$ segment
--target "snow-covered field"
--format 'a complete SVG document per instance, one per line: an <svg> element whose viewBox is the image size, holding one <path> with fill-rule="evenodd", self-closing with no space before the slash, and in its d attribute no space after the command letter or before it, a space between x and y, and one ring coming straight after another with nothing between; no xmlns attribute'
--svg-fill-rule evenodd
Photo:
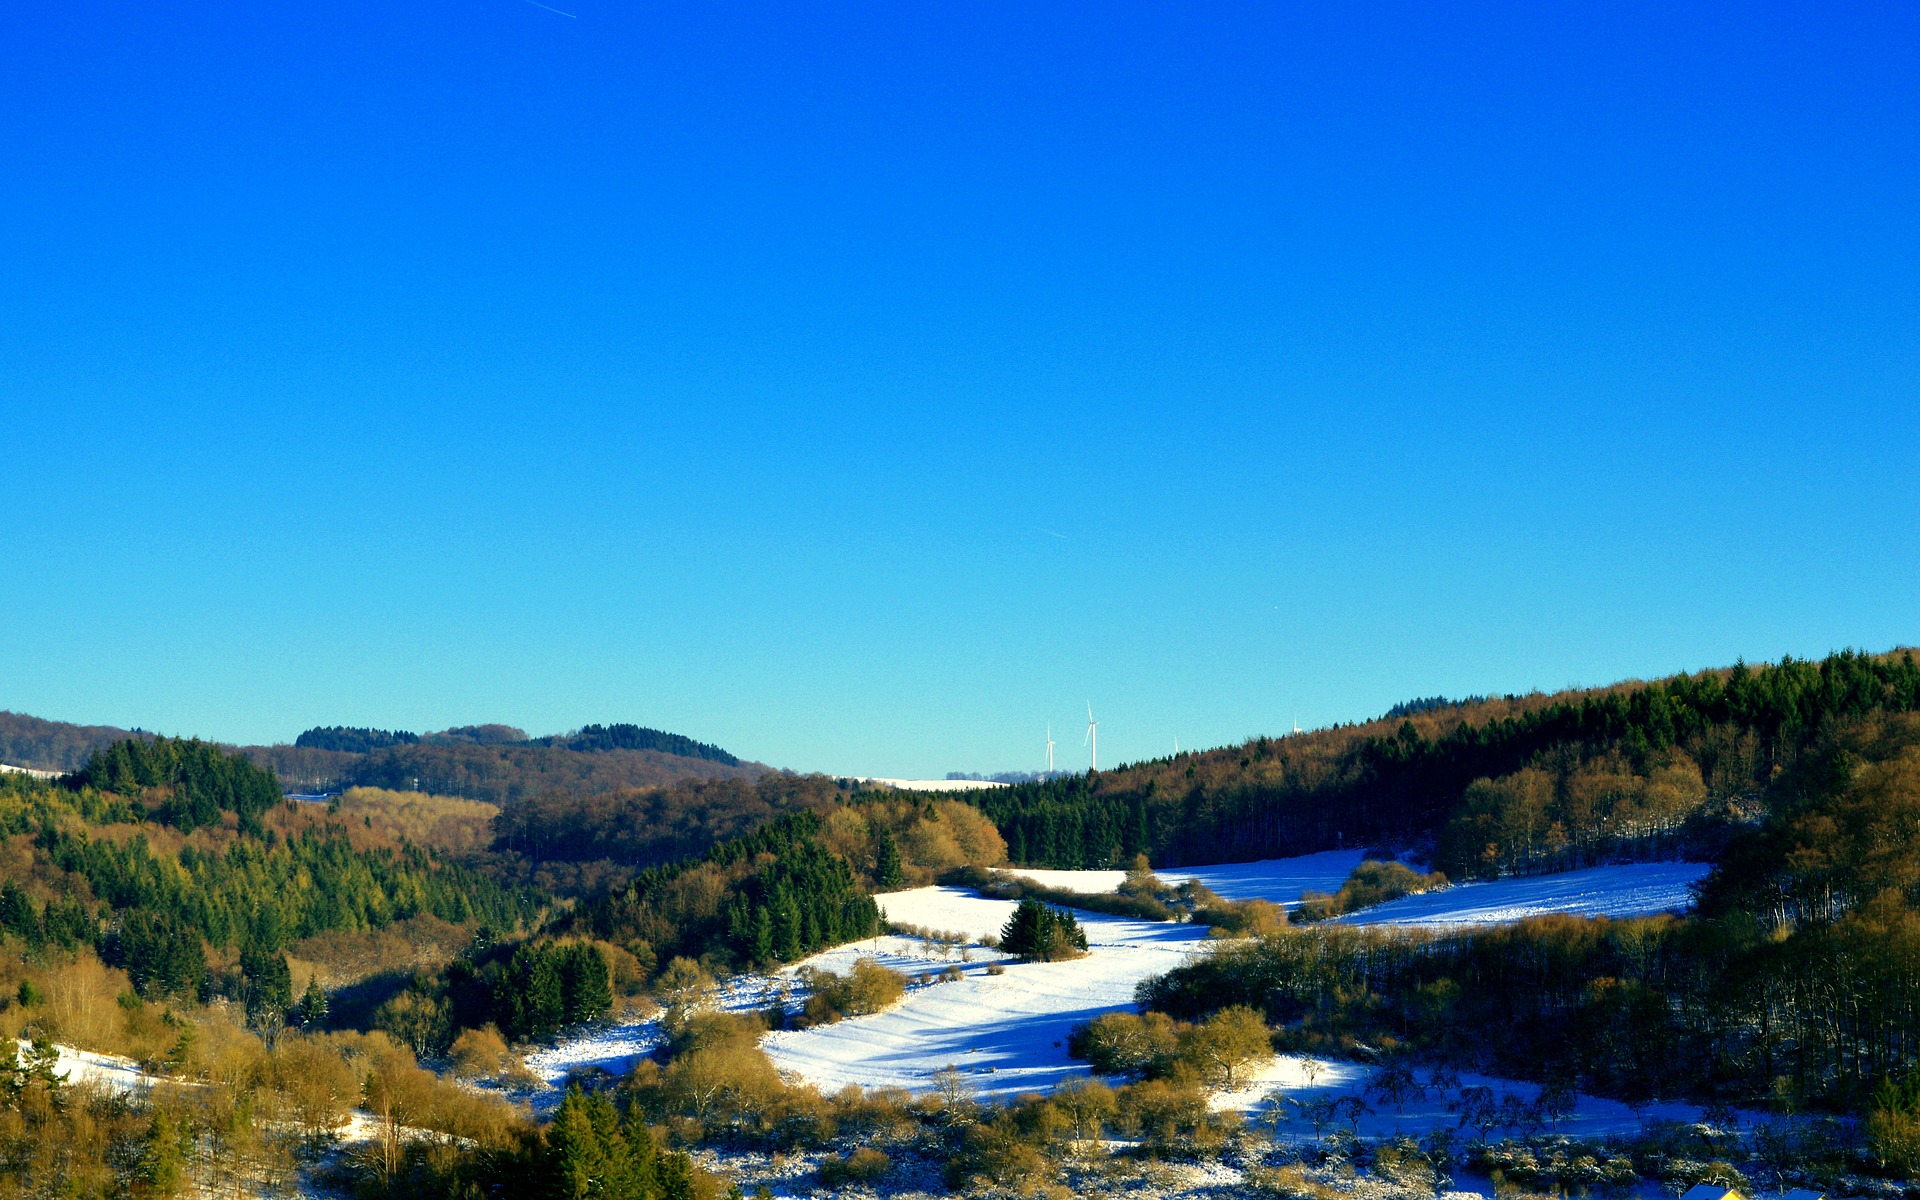
<svg viewBox="0 0 1920 1200"><path fill-rule="evenodd" d="M1615 917L1640 916L1688 909L1693 901L1692 887L1712 869L1705 863L1657 862L1611 865L1566 872L1456 885L1443 890L1405 897L1339 918L1352 924L1442 927L1512 922L1528 917L1555 913Z"/></svg>
<svg viewBox="0 0 1920 1200"><path fill-rule="evenodd" d="M1070 1029L1104 1012L1131 1008L1136 983L1174 968L1205 943L1205 930L1192 926L1080 914L1089 943L1089 956L1071 962L1005 965L1004 975L987 975L984 964L961 964L963 979L920 986L888 1011L810 1030L768 1033L762 1045L777 1066L831 1092L851 1082L866 1087L892 1086L922 1092L933 1089L935 1073L950 1065L962 1070L982 1098L1007 1098L1024 1091L1046 1091L1068 1077L1087 1074L1084 1066L1067 1057L1065 1042ZM974 936L999 930L1014 908L1013 902L985 900L956 888L926 888L879 897L890 918L944 930L965 930Z"/></svg>
<svg viewBox="0 0 1920 1200"><path fill-rule="evenodd" d="M858 957L869 956L915 980L905 997L885 1012L812 1029L769 1033L762 1045L779 1069L830 1092L848 1084L929 1091L942 1068L956 1067L984 1100L1043 1090L1086 1070L1065 1052L1070 1029L1103 1012L1132 1009L1135 985L1207 950L1205 931L1192 925L1144 922L1081 912L1090 947L1085 959L1049 964L1005 963L1001 975L987 974L987 964L1006 957L977 944L1003 927L1015 905L954 887L922 887L876 897L889 921L965 935L973 945L943 948L914 937L887 936L826 951L802 964L843 973ZM1442 927L1509 921L1546 912L1623 916L1685 908L1706 866L1650 862L1461 886L1397 901L1342 918L1353 923ZM1194 877L1230 899L1262 898L1293 905L1304 889L1334 892L1362 857L1356 850L1161 873L1171 883ZM569 1073L591 1066L620 1074L658 1045L654 1021L630 1020L581 1035L527 1055L528 1068L550 1084L563 1084ZM1364 1090L1371 1068L1347 1061L1320 1064L1309 1087L1305 1060L1283 1056L1254 1085L1218 1100L1258 1118L1276 1086L1294 1096ZM715 999L729 1012L765 1008L793 984L799 965L774 976L744 976L730 981ZM1456 1123L1442 1096L1364 1119L1361 1132L1382 1133ZM1629 1129L1638 1121L1623 1105L1584 1099L1572 1127L1591 1134ZM1125 878L1119 871L1020 871L1040 883L1082 891L1111 891ZM1520 1097L1532 1099L1531 1085L1468 1079ZM935 978L950 968L962 973L956 981Z"/></svg>
<svg viewBox="0 0 1920 1200"><path fill-rule="evenodd" d="M1364 856L1360 850L1336 850L1298 857L1157 871L1156 876L1173 885L1195 879L1227 900L1268 899L1291 906L1298 902L1302 890L1336 891ZM1125 880L1124 870L1054 870L1021 868L1010 872L1046 886L1091 893L1113 892Z"/></svg>
<svg viewBox="0 0 1920 1200"><path fill-rule="evenodd" d="M1347 923L1441 927L1510 922L1533 916L1556 913L1623 917L1684 910L1692 905L1692 886L1705 877L1711 867L1700 863L1659 862L1612 865L1543 875L1455 885L1441 891L1406 897L1340 918ZM1194 878L1228 900L1267 899L1293 907L1304 889L1333 893L1362 859L1361 851L1332 851L1300 857L1156 872L1163 881L1176 884ZM1077 871L1021 869L1010 872L1048 886L1092 893L1113 892L1126 877L1120 870ZM927 924L915 917L896 916L896 920Z"/></svg>

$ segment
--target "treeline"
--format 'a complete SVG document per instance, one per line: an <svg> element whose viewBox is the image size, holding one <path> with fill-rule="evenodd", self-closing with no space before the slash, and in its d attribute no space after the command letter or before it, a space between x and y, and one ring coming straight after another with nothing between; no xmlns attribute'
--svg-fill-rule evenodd
<svg viewBox="0 0 1920 1200"><path fill-rule="evenodd" d="M852 788L825 777L771 774L755 779L686 780L658 788L625 788L584 795L555 792L527 799L502 811L494 822L495 846L538 863L609 861L637 869L701 855L716 843L742 834L782 814L802 809L819 811L852 798Z"/></svg>
<svg viewBox="0 0 1920 1200"><path fill-rule="evenodd" d="M1400 719L1283 738L974 794L969 798L995 821L1016 863L1070 868L1117 866L1144 852L1162 866L1249 859L1393 842L1436 845L1436 866L1456 877L1560 868L1627 855L1671 854L1716 843L1753 814L1750 805L1777 771L1790 765L1832 725L1875 713L1913 712L1920 703L1920 671L1911 654L1872 656L1846 652L1816 663L1792 660L1552 697L1503 697L1455 707L1428 707Z"/></svg>
<svg viewBox="0 0 1920 1200"><path fill-rule="evenodd" d="M1317 926L1232 947L1144 985L1140 999L1154 1009L1189 1018L1232 1004L1254 1005L1304 1050L1394 1046L1491 1073L1560 1082L1634 1102L1671 1097L1791 1109L1805 1104L1866 1112L1889 1081L1905 1080L1920 1061L1920 843L1909 833L1920 821L1920 717L1874 715L1826 729L1766 791L1767 821L1739 835L1706 884L1699 916L1618 921L1549 916L1498 929L1446 934Z"/></svg>
<svg viewBox="0 0 1920 1200"><path fill-rule="evenodd" d="M520 740L502 742L456 739L438 733L357 754L311 746L247 747L245 754L292 785L309 790L333 790L362 786L450 795L505 806L548 793L583 795L620 789L665 786L685 779L750 778L763 772L764 768L644 749L581 750Z"/></svg>
<svg viewBox="0 0 1920 1200"><path fill-rule="evenodd" d="M616 750L651 750L678 756L708 759L732 766L740 764L737 758L718 746L681 735L628 723L590 724L570 733L531 738L522 729L500 724L464 726L422 735L407 731L338 726L310 728L296 737L294 747L347 753L364 754L400 745L426 744L431 745L538 745L592 753Z"/></svg>
<svg viewBox="0 0 1920 1200"><path fill-rule="evenodd" d="M341 753L364 754L398 745L410 745L420 742L419 735L406 731L391 731L360 727L333 726L308 729L297 736L293 744L296 748L321 750Z"/></svg>
<svg viewBox="0 0 1920 1200"><path fill-rule="evenodd" d="M603 752L615 750L650 750L677 756L705 759L731 766L740 765L740 759L716 745L697 741L686 736L626 723L608 725L588 724L575 732L538 739L539 743L584 752Z"/></svg>

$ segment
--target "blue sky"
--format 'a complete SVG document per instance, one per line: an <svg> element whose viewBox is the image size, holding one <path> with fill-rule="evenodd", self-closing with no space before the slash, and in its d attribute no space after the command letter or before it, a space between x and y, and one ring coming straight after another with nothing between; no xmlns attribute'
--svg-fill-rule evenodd
<svg viewBox="0 0 1920 1200"><path fill-rule="evenodd" d="M1368 715L1410 696L1551 688L1754 659L1919 642L1920 10L1898 5L682 5L480 0L242 6L215 3L13 5L0 14L0 493L11 573L0 599L0 708L243 741L281 740L321 722L424 729L499 720L540 732L632 719L798 769L919 775L1040 766L1047 720L1073 765L1091 699L1107 763Z"/></svg>

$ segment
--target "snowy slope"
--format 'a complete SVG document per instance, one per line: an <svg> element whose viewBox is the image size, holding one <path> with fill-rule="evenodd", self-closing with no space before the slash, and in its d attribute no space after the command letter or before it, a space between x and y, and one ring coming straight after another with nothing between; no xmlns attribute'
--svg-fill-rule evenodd
<svg viewBox="0 0 1920 1200"><path fill-rule="evenodd" d="M1436 1128L1456 1129L1461 1117L1446 1106L1459 1095L1454 1087L1410 1100L1399 1110L1379 1096L1366 1093L1375 1068L1354 1061L1320 1059L1309 1073L1308 1059L1297 1055L1281 1055L1244 1088L1212 1097L1213 1108L1243 1112L1250 1120L1272 1128L1284 1136L1311 1137L1312 1126L1300 1118L1296 1102L1321 1097L1359 1096L1374 1112L1359 1119L1358 1132L1365 1137L1390 1137L1403 1132L1418 1137ZM1571 1115L1558 1121L1556 1131L1589 1138L1636 1132L1643 1118L1618 1101L1583 1095L1578 1097ZM1497 1098L1509 1094L1528 1104L1540 1093L1535 1084L1467 1073L1460 1076L1457 1087L1489 1087ZM1649 1105L1643 1116L1689 1122L1701 1120L1700 1109L1679 1102Z"/></svg>
<svg viewBox="0 0 1920 1200"><path fill-rule="evenodd" d="M813 1029L770 1033L761 1043L776 1065L830 1092L848 1084L901 1087L918 1092L932 1090L934 1074L949 1064L961 1069L983 1098L1008 1098L1022 1091L1047 1091L1063 1079L1088 1072L1066 1054L1064 1044L1070 1029L1103 1012L1133 1008L1133 990L1138 981L1174 968L1205 943L1205 931L1190 925L1143 922L1083 913L1079 916L1089 941L1089 956L1066 963L1008 964L1001 976L986 975L984 964L961 965L965 978L918 987L886 1012ZM940 929L997 932L1014 906L1012 902L985 900L959 889L926 888L878 897L890 918Z"/></svg>
<svg viewBox="0 0 1920 1200"><path fill-rule="evenodd" d="M67 1083L93 1085L111 1092L142 1091L161 1081L161 1077L146 1074L132 1059L84 1050L56 1043L58 1057L53 1069L53 1075ZM30 1042L17 1040L18 1052L23 1060L30 1049Z"/></svg>
<svg viewBox="0 0 1920 1200"><path fill-rule="evenodd" d="M1711 870L1707 864L1662 862L1612 865L1567 872L1456 885L1440 891L1409 896L1344 916L1341 921L1354 924L1443 927L1512 922L1528 917L1554 913L1622 917L1686 910L1692 903L1691 887Z"/></svg>
<svg viewBox="0 0 1920 1200"><path fill-rule="evenodd" d="M1156 876L1169 884L1179 884L1193 878L1228 900L1265 899L1289 905L1297 903L1303 890L1335 891L1363 858L1360 850L1337 850L1298 857L1155 871ZM1113 892L1125 880L1124 870L1062 870L1011 868L1010 873L1052 887L1091 893Z"/></svg>

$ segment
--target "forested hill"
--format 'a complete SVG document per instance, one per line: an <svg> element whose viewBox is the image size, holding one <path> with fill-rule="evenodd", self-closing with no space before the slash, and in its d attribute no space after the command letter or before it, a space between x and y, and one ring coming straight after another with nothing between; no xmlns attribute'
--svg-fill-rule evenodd
<svg viewBox="0 0 1920 1200"><path fill-rule="evenodd" d="M86 726L48 720L8 711L0 711L0 763L42 770L68 772L80 768L94 752L121 740L152 735L111 726Z"/></svg>
<svg viewBox="0 0 1920 1200"><path fill-rule="evenodd" d="M416 917L509 930L535 919L542 905L534 892L499 885L426 849L382 837L369 821L350 824L318 806L285 802L272 773L208 743L158 738L122 741L96 753L81 770L57 782L0 774L0 849L8 865L0 885L0 930L30 947L95 948L108 963L125 969L143 996L230 997L249 1006L284 1009L290 1001L284 951L295 941L323 934L361 934Z"/></svg>
<svg viewBox="0 0 1920 1200"><path fill-rule="evenodd" d="M432 744L425 740L356 753L295 746L248 747L243 751L255 762L272 768L284 784L305 790L332 790L360 786L422 791L506 805L550 792L585 795L621 789L665 786L689 780L752 779L769 770L761 764L676 754L657 749L617 748L589 750L538 742Z"/></svg>
<svg viewBox="0 0 1920 1200"><path fill-rule="evenodd" d="M1909 650L1880 655L1840 653L1818 662L1792 660L1556 694L1405 705L1399 717L1123 766L1116 770L1020 785L972 797L1006 837L1011 862L1054 867L1115 866L1144 851L1159 866L1260 858L1390 842L1428 848L1438 866L1457 877L1557 869L1623 856L1708 851L1733 828L1757 818L1762 787L1836 726L1877 713L1920 710L1920 669Z"/></svg>
<svg viewBox="0 0 1920 1200"><path fill-rule="evenodd" d="M430 733L343 727L320 727L304 731L291 746L249 747L245 752L256 762L270 767L290 786L321 791L363 786L436 793L504 805L547 794L582 796L623 789L661 787L688 781L758 777L768 768L741 760L718 746L655 729L618 723L609 725L590 724L576 731L536 738L505 724L471 725Z"/></svg>

